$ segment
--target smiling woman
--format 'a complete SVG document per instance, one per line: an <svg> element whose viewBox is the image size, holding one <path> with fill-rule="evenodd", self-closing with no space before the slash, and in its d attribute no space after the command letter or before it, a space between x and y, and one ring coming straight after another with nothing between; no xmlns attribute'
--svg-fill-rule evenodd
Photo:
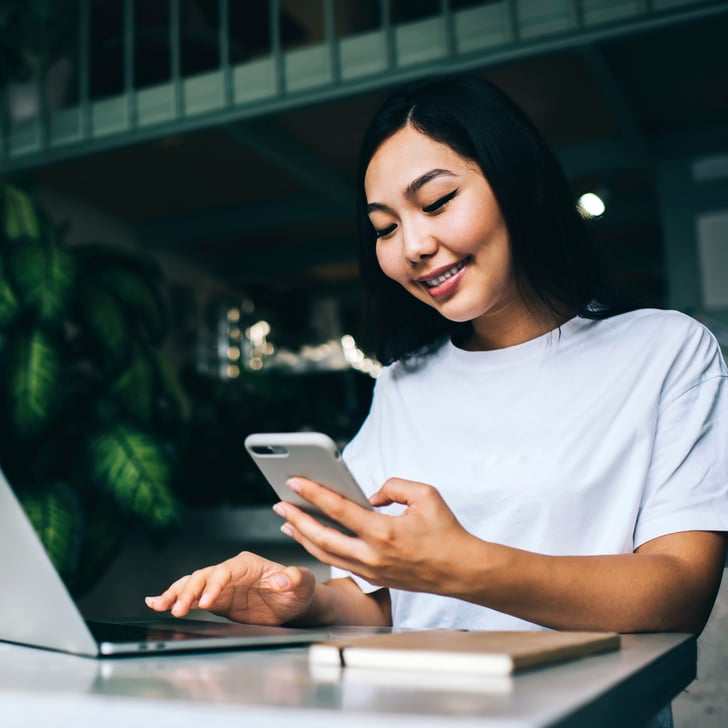
<svg viewBox="0 0 728 728"><path fill-rule="evenodd" d="M499 89L478 79L465 77L417 84L393 96L374 119L363 142L359 174L362 192L359 208L362 276L370 296L367 303L373 343L381 360L387 362L437 348L443 339L454 336L467 348L478 345L475 329L479 328L486 348L498 348L553 328L574 314L596 319L615 312L598 253L573 202L572 191L555 157L525 115ZM502 239L500 258L495 261L498 246L481 238L475 267L498 265L487 273L491 280L501 275L500 306L483 309L492 315L481 321L502 320L496 327L471 325L479 314L464 318L423 311L412 298L413 288L401 288L402 278L388 275L381 256L391 257L382 243L397 227L391 215L395 211L375 194L390 194L411 204L401 211L413 213L418 203L422 218L438 219L439 227L450 231L442 242L457 240L460 247L466 245L460 225L474 231L469 220L480 218L479 226L491 228L488 241ZM416 299L431 306L434 297L414 295ZM416 235L415 217L409 216L410 235ZM506 334L505 339L492 338L495 330ZM427 266L435 272L431 254Z"/></svg>
<svg viewBox="0 0 728 728"><path fill-rule="evenodd" d="M180 579L148 605L181 616L197 605L236 619L302 623L381 624L395 627L500 630L701 631L711 611L723 571L728 512L728 371L715 338L698 322L676 311L620 311L612 300L563 173L529 121L503 94L480 78L442 79L404 89L390 98L376 116L364 140L360 171L361 267L384 368L377 381L370 413L343 458L375 508L373 513L303 477L289 480L290 489L348 529L348 534L321 525L292 503L275 504L284 532L333 569L331 581L316 583L308 569L280 565L246 553Z"/></svg>
<svg viewBox="0 0 728 728"><path fill-rule="evenodd" d="M507 229L490 186L476 164L461 157L449 147L408 126L397 132L382 144L368 166L365 181L369 217L376 232L376 257L382 272L416 298L435 309L448 321L471 322L475 330L481 322L502 319L499 329L505 336L494 348L505 345L521 327L512 323L530 320L514 279ZM478 347L478 336L474 333L467 348Z"/></svg>

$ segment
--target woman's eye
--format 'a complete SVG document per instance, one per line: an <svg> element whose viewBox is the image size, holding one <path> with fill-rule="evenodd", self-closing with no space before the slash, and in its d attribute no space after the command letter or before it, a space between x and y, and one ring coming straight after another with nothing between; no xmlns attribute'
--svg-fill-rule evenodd
<svg viewBox="0 0 728 728"><path fill-rule="evenodd" d="M385 237L391 233L395 230L396 226L395 224L391 224L385 228L379 229L375 229L376 237L381 238Z"/></svg>
<svg viewBox="0 0 728 728"><path fill-rule="evenodd" d="M438 210L455 197L458 191L457 188L451 192L441 198L440 198L433 203L423 208L424 212L428 213L432 213Z"/></svg>

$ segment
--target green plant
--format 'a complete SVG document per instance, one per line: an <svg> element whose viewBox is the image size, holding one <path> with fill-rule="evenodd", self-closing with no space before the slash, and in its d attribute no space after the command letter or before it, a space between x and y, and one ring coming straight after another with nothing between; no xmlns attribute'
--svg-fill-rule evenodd
<svg viewBox="0 0 728 728"><path fill-rule="evenodd" d="M56 566L72 589L79 593L93 584L130 528L137 523L165 529L176 522L180 508L174 492L175 464L181 429L183 400L175 379L160 349L168 327L160 271L152 259L101 244L65 245L62 232L27 193L6 182L0 189L0 462Z"/></svg>

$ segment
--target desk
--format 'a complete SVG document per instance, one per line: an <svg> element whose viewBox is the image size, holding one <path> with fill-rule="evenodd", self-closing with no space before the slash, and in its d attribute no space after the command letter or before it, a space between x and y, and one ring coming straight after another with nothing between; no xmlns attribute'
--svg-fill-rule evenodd
<svg viewBox="0 0 728 728"><path fill-rule="evenodd" d="M73 726L96 726L100 728L201 728L286 726L290 728L422 726L478 726L482 728L540 726L619 726L623 728L641 724L694 679L696 671L696 643L691 636L670 634L624 635L621 650L527 672L479 688L471 684L458 688L432 686L421 680L410 685L387 684L375 670L368 680L344 676L347 671L316 675L308 665L306 647L96 660L0 643L0 722L3 728Z"/></svg>

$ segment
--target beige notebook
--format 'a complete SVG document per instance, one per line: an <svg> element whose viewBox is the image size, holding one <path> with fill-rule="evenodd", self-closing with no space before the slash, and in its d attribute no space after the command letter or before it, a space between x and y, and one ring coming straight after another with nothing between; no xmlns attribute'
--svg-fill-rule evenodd
<svg viewBox="0 0 728 728"><path fill-rule="evenodd" d="M621 638L615 633L592 632L520 631L465 631L441 629L360 636L312 644L309 649L309 659L312 664L374 669L455 672L486 675L507 675L519 670L572 659L619 648Z"/></svg>

